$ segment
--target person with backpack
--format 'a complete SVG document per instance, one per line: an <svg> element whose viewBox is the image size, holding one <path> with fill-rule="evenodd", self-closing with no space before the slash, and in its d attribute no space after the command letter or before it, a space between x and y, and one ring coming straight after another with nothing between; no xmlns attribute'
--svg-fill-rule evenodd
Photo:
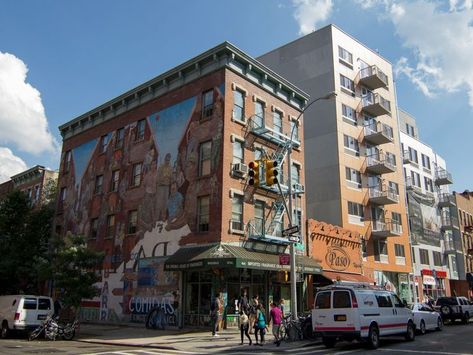
<svg viewBox="0 0 473 355"><path fill-rule="evenodd" d="M221 307L220 302L219 293L216 293L215 297L212 300L210 306L210 317L212 328L212 336L217 337L219 336L217 331L218 331L219 320L220 316L219 311Z"/></svg>
<svg viewBox="0 0 473 355"><path fill-rule="evenodd" d="M255 341L256 339L255 345L258 345L263 346L263 345L265 341L264 336L266 332L267 328L266 318L265 316L263 304L259 303L258 304L256 308L256 312L255 333ZM258 333L260 336L260 340L258 343Z"/></svg>
<svg viewBox="0 0 473 355"><path fill-rule="evenodd" d="M254 332L256 319L256 313L257 307L259 303L259 297L260 296L256 295L252 298L252 300L248 308L249 323L250 333L251 334L255 333Z"/></svg>

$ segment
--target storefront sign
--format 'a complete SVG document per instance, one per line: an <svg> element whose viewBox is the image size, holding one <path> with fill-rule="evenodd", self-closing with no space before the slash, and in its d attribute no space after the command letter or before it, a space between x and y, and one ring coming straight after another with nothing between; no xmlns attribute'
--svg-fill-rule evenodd
<svg viewBox="0 0 473 355"><path fill-rule="evenodd" d="M279 257L279 264L282 265L290 265L290 254L280 254Z"/></svg>
<svg viewBox="0 0 473 355"><path fill-rule="evenodd" d="M434 277L432 276L427 275L423 275L423 284L426 285L430 285L434 286L436 285L436 281Z"/></svg>
<svg viewBox="0 0 473 355"><path fill-rule="evenodd" d="M339 271L343 271L347 269L350 265L350 260L349 256L342 248L338 247L329 247L326 254L325 259L326 262L331 269Z"/></svg>

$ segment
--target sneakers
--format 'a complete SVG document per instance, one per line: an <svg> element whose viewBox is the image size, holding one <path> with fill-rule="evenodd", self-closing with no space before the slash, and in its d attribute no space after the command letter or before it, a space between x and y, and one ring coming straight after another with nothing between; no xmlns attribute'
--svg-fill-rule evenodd
<svg viewBox="0 0 473 355"><path fill-rule="evenodd" d="M216 333L211 336L215 337L219 337L219 334Z"/></svg>

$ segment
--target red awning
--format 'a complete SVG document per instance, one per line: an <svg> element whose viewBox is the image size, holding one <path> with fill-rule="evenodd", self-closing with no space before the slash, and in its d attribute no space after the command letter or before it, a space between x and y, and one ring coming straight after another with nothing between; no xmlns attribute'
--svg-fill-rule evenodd
<svg viewBox="0 0 473 355"><path fill-rule="evenodd" d="M436 277L439 278L447 278L447 272L445 271L440 270L436 270ZM423 275L433 276L433 270L427 269L422 269L421 272L422 276Z"/></svg>
<svg viewBox="0 0 473 355"><path fill-rule="evenodd" d="M337 280L348 282L356 282L374 284L374 280L371 279L366 276L359 274L355 274L339 272L327 271L323 271L323 276L332 280L333 281L339 281Z"/></svg>

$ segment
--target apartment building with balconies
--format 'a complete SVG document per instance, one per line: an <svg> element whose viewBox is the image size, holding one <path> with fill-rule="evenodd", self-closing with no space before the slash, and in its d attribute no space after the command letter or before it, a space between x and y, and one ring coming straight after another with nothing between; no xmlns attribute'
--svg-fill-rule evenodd
<svg viewBox="0 0 473 355"><path fill-rule="evenodd" d="M402 109L398 109L402 157L406 188L406 198L408 206L409 228L412 247L413 265L417 300L422 302L427 296L435 298L451 294L450 281L459 279L459 267L457 254L461 251L461 244L459 243L458 222L455 212L456 207L454 197L449 191L449 186L452 182L451 174L447 170L445 160L435 152L433 148L420 140L418 127L414 117Z"/></svg>
<svg viewBox="0 0 473 355"><path fill-rule="evenodd" d="M329 25L261 56L258 59L296 84L310 94L312 101L334 90L338 95L336 100L321 100L315 103L305 112L304 139L306 157L305 161L307 217L356 231L362 235L364 273L378 284L396 289L404 298L409 299L408 275L412 269L408 234L404 184L397 118L396 96L391 63L380 55L334 25Z"/></svg>

